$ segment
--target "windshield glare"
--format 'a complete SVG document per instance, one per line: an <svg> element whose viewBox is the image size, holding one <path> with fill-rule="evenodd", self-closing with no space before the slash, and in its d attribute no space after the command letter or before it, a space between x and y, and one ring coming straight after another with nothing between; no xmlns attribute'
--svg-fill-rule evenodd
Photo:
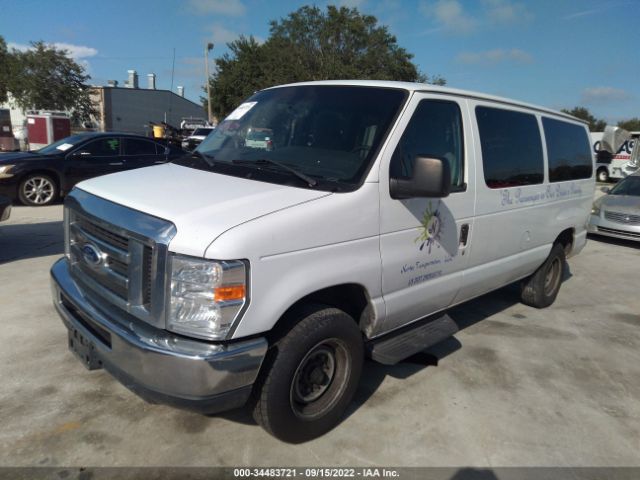
<svg viewBox="0 0 640 480"><path fill-rule="evenodd" d="M618 182L614 188L610 192L610 194L615 195L621 195L640 196L640 176L634 176L626 177L626 178Z"/></svg>
<svg viewBox="0 0 640 480"><path fill-rule="evenodd" d="M41 149L37 150L37 153L48 154L57 154L62 153L67 151L78 143L86 139L86 136L82 135L73 135L57 141Z"/></svg>
<svg viewBox="0 0 640 480"><path fill-rule="evenodd" d="M197 150L217 162L272 160L282 163L319 180L352 184L359 184L368 168L377 149L407 95L404 90L345 86L298 86L277 88L258 92L232 112L201 144Z"/></svg>

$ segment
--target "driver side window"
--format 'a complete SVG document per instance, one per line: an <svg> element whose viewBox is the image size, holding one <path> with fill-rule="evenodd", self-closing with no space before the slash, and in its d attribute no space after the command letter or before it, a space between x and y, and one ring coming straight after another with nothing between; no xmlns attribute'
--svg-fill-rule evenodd
<svg viewBox="0 0 640 480"><path fill-rule="evenodd" d="M434 100L422 100L418 105L393 154L390 166L390 178L405 179L411 178L413 171L413 166L416 156L435 157L447 160L451 171L452 191L464 189L464 157L462 122L460 109L457 103L448 101Z"/></svg>

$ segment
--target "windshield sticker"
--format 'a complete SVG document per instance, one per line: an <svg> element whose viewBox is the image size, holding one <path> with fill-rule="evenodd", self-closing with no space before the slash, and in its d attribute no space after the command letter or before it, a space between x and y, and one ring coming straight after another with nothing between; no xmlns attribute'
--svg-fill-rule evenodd
<svg viewBox="0 0 640 480"><path fill-rule="evenodd" d="M437 243L437 248L440 248L439 242L440 240L440 233L442 230L442 220L439 209L439 201L436 208L434 210L431 202L429 202L423 214L423 218L419 228L420 234L414 241L414 243L421 242L419 249L422 251L425 246L428 247L428 252L430 255L433 244Z"/></svg>
<svg viewBox="0 0 640 480"><path fill-rule="evenodd" d="M64 152L65 151L72 147L73 147L73 145L68 143L64 143L56 147L56 149Z"/></svg>
<svg viewBox="0 0 640 480"><path fill-rule="evenodd" d="M255 106L259 102L245 102L236 108L232 113L227 116L225 120L238 120L242 118L245 114Z"/></svg>

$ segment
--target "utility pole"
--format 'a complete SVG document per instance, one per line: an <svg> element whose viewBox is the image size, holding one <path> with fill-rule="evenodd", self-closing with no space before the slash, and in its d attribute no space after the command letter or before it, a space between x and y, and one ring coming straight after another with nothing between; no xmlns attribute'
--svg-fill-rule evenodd
<svg viewBox="0 0 640 480"><path fill-rule="evenodd" d="M208 120L209 124L212 124L213 120L211 100L211 90L210 83L209 68L208 59L209 53L214 47L214 43L207 43L205 49L205 64L206 82L207 92L208 116Z"/></svg>

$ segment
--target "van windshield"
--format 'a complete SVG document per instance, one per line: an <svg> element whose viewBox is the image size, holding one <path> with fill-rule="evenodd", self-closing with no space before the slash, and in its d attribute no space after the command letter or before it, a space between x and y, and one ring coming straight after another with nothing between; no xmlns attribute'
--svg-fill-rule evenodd
<svg viewBox="0 0 640 480"><path fill-rule="evenodd" d="M406 91L398 89L349 86L292 86L261 91L252 96L231 113L196 149L214 167L221 164L245 171L252 168L271 172L268 178L251 173L250 178L278 183L291 183L291 172L275 166L275 161L316 180L318 188L332 189L329 184L341 184L340 190L354 190L362 181L382 141L408 95ZM224 173L243 175L226 169ZM278 175L273 176L273 170L278 170Z"/></svg>

